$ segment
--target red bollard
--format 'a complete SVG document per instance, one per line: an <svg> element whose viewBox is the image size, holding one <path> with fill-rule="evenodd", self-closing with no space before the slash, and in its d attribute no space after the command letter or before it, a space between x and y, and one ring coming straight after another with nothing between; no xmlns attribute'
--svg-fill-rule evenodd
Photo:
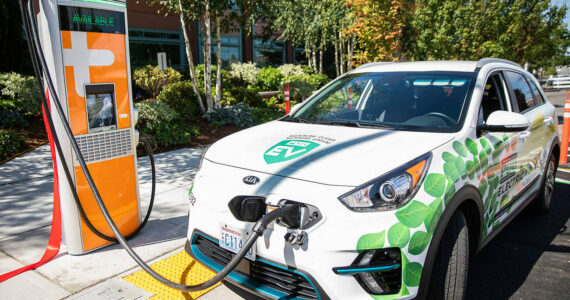
<svg viewBox="0 0 570 300"><path fill-rule="evenodd" d="M353 85L349 86L348 99L348 103L347 107L348 109L352 109L353 104L352 97L353 95L352 90L352 86Z"/></svg>
<svg viewBox="0 0 570 300"><path fill-rule="evenodd" d="M568 151L570 135L570 92L567 92L567 95L565 103L564 112L564 121L562 134L560 160L559 164L566 164L567 162Z"/></svg>
<svg viewBox="0 0 570 300"><path fill-rule="evenodd" d="M285 114L289 114L290 110L290 96L289 87L289 83L285 83L284 89L285 105Z"/></svg>

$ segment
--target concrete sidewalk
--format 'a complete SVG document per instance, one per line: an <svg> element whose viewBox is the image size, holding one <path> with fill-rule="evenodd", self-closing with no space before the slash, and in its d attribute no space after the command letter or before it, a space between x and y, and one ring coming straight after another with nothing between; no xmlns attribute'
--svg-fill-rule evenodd
<svg viewBox="0 0 570 300"><path fill-rule="evenodd" d="M48 241L51 225L53 197L53 173L49 144L39 148L0 166L0 274L4 273L35 262L41 258ZM58 256L51 261L33 271L28 271L0 284L0 293L3 299L60 299L64 298L81 299L144 299L153 295L119 279L140 269L119 245L112 245L85 255L75 256L68 255L63 244ZM202 149L186 148L156 155L157 182L154 208L150 219L143 232L128 242L146 262L153 262L167 257L183 249L187 231L187 193L197 169ZM138 164L142 209L146 212L151 190L151 176L149 160L145 157L138 160ZM235 298L237 295L223 285L208 293L206 298Z"/></svg>

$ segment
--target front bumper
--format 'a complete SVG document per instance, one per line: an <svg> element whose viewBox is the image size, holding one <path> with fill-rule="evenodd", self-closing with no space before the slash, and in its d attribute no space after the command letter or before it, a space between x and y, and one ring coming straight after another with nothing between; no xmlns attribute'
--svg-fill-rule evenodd
<svg viewBox="0 0 570 300"><path fill-rule="evenodd" d="M268 204L275 204L280 198L309 204L318 207L322 214L322 219L314 226L306 230L308 240L301 246L292 246L285 241L284 236L293 230L273 224L257 242L257 261L268 264L292 276L296 276L300 279L305 278L305 286L312 286L318 299L370 299L371 295L365 291L353 274L336 274L334 268L349 266L354 262L360 252L357 246L362 236L374 233L387 232L393 224L398 223L394 211L367 213L351 212L336 198L354 188L349 186L328 186L317 183L287 178L277 178L268 174L224 166L204 161L204 166L195 179L193 191L195 201L190 210L187 252L200 262L216 271L222 270L223 265L208 258L200 252L196 243L198 237L207 239L217 247L221 224L240 230L250 230L253 224L237 221L232 215L227 206L228 201L238 195L252 195L265 197ZM251 279L235 271L228 280L266 297L277 298L287 297L282 289L268 289L268 284ZM408 287L404 292L386 295L392 299L399 298L412 298L417 292L417 287ZM245 185L241 179L251 175L257 176L260 180L260 186ZM406 262L418 262L423 264L424 255L408 256ZM390 248L386 238L386 243L378 248ZM313 298L296 295L300 298L311 299ZM407 246L401 249L403 253L407 251Z"/></svg>

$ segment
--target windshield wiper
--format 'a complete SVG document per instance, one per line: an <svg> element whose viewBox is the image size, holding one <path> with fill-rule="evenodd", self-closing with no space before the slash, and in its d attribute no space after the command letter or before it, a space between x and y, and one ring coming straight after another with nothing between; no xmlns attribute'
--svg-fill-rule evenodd
<svg viewBox="0 0 570 300"><path fill-rule="evenodd" d="M280 120L290 122L303 123L312 123L311 121L297 117L294 117L288 116Z"/></svg>
<svg viewBox="0 0 570 300"><path fill-rule="evenodd" d="M355 127L361 127L361 124L357 121L344 120L330 119L325 119L323 120L319 120L314 123L319 124L338 125L346 126Z"/></svg>

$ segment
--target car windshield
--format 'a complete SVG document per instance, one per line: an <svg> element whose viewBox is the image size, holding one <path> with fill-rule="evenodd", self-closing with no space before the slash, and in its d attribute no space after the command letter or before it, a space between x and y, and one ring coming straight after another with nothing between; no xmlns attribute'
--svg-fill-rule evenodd
<svg viewBox="0 0 570 300"><path fill-rule="evenodd" d="M409 130L443 132L457 131L461 126L465 108L475 74L470 72L440 72L386 72L349 74L338 79L314 96L296 112L281 120L286 121L360 127L378 127L402 130Z"/></svg>

